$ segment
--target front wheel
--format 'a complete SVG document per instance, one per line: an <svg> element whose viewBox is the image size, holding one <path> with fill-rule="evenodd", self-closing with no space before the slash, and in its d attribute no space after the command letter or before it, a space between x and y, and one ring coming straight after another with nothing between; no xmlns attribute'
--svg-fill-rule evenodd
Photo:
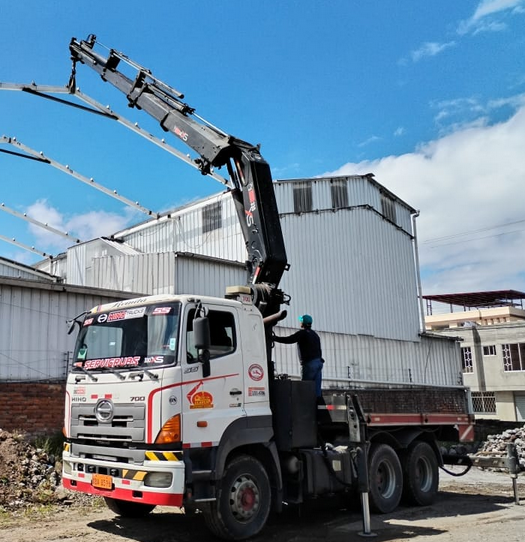
<svg viewBox="0 0 525 542"><path fill-rule="evenodd" d="M400 461L396 453L392 447L386 444L380 444L372 446L369 456L369 463L370 507L375 512L384 514L389 513L396 509L401 499L403 488L403 475Z"/></svg>
<svg viewBox="0 0 525 542"><path fill-rule="evenodd" d="M106 497L104 499L108 508L116 514L123 517L143 517L150 513L156 506L152 505L134 502L127 501Z"/></svg>
<svg viewBox="0 0 525 542"><path fill-rule="evenodd" d="M437 494L439 482L438 460L434 451L428 443L420 441L416 441L409 449L406 457L403 462L404 478L404 499L409 503L421 506L425 505L429 505L433 503Z"/></svg>
<svg viewBox="0 0 525 542"><path fill-rule="evenodd" d="M255 458L245 455L241 455L230 461L227 466L217 489L217 500L202 508L207 527L217 536L227 540L242 540L255 535L261 531L267 520L271 505L271 491L268 476L262 464Z"/></svg>

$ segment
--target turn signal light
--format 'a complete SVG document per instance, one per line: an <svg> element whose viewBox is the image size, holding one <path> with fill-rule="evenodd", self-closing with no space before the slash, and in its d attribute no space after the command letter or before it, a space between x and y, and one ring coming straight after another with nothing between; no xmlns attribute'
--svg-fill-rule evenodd
<svg viewBox="0 0 525 542"><path fill-rule="evenodd" d="M179 442L181 441L181 419L179 413L168 420L164 425L160 431L155 441L155 444L165 444Z"/></svg>

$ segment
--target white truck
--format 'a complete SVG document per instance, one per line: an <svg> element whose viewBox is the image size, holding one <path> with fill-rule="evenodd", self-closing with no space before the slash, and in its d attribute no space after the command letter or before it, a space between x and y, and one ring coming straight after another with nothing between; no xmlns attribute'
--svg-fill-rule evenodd
<svg viewBox="0 0 525 542"><path fill-rule="evenodd" d="M459 459L441 455L438 443L473 435L468 393L464 388L394 386L324 390L322 399L317 401L313 382L292 380L275 374L272 358L272 328L284 315L281 306L288 298L277 286L288 265L269 168L256 147L226 134L195 115L194 109L181 101L182 95L121 53L111 50L107 59L94 51L95 36L70 44L73 61L85 63L127 95L130 105L145 110L200 155L197 163L204 174L219 166L227 166L248 251L248 285L228 289L225 299L193 295L168 295L143 297L96 307L77 320L80 328L67 385L65 412L66 441L63 457L63 484L69 489L102 496L115 513L134 517L149 513L156 505L183 507L186 514L200 509L211 531L223 539L241 540L259 533L272 510L280 511L284 503L297 504L325 495L338 495L350 502L360 493L363 505L381 513L393 511L402 499L421 505L430 504L438 491L438 467ZM122 60L139 70L133 81L116 69Z"/></svg>

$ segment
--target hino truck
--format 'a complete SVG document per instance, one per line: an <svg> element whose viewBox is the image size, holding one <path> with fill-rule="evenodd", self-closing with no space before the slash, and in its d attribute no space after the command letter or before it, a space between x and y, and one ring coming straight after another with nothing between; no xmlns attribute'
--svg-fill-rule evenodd
<svg viewBox="0 0 525 542"><path fill-rule="evenodd" d="M70 48L74 64L84 63L126 95L130 106L144 110L199 155L198 164L204 174L224 165L228 171L248 253L246 285L228 288L223 299L194 294L149 296L97 306L78 319L79 331L67 384L65 407L65 443L63 457L63 485L68 489L101 496L116 514L135 517L148 514L157 506L181 507L188 514L200 510L211 532L224 539L241 540L261 532L271 511L280 512L285 504L298 505L312 499L337 496L348 504L361 497L362 505L382 514L395 510L402 499L420 506L432 503L438 490L438 468L456 460L441 454L438 442L468 440L473 435L468 393L465 388L399 385L323 390L323 397L317 400L313 382L293 380L275 372L272 357L272 329L285 313L281 308L288 298L278 287L288 264L269 167L257 147L227 134L198 117L179 92L154 77L151 72L113 49L106 57L95 51L96 39L92 35L85 41L71 40ZM138 71L133 79L118 70L123 61Z"/></svg>

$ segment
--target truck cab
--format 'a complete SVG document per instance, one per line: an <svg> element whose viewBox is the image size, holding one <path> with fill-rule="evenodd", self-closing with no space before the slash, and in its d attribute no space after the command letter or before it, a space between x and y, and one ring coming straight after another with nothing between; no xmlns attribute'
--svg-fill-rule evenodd
<svg viewBox="0 0 525 542"><path fill-rule="evenodd" d="M202 297L161 295L122 301L92 308L82 322L67 383L65 429L67 440L64 456L64 487L103 496L114 509L135 505L133 509L147 511L159 504L179 506L194 500L215 498L209 480L231 449L244 445L270 441L273 433L269 396L269 383L263 318L248 296L239 296L239 300Z"/></svg>

